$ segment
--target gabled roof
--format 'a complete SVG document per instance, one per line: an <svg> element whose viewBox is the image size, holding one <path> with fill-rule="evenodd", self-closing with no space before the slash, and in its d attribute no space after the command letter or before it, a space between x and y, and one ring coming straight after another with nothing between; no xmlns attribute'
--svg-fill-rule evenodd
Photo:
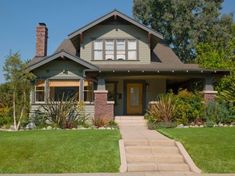
<svg viewBox="0 0 235 176"><path fill-rule="evenodd" d="M70 54L62 50L63 51L60 51L51 55L37 60L37 62L29 63L28 69L30 70L28 71L31 71L41 66L58 58L64 58L64 57L69 59L87 68L87 69L98 70L98 68L94 65L76 56Z"/></svg>
<svg viewBox="0 0 235 176"><path fill-rule="evenodd" d="M158 32L142 24L130 17L126 15L115 9L109 13L93 21L81 28L73 32L68 35L69 39L70 39L89 29L109 18L113 16L117 16L127 21L140 28L144 30L161 39L163 39L163 35Z"/></svg>

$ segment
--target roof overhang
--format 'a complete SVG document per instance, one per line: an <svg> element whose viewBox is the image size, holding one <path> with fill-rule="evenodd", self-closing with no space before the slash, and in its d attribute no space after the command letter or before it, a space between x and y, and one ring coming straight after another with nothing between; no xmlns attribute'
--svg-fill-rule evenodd
<svg viewBox="0 0 235 176"><path fill-rule="evenodd" d="M116 10L113 10L113 11L93 21L81 28L73 32L68 35L68 38L71 39L79 35L83 32L106 20L112 17L114 17L115 20L117 16L123 19L140 28L146 31L150 34L155 36L160 39L163 39L163 35L156 31L144 25L137 21L122 13Z"/></svg>
<svg viewBox="0 0 235 176"><path fill-rule="evenodd" d="M98 70L98 67L78 57L70 54L64 51L59 51L61 52L58 52L49 56L45 57L41 59L37 62L33 64L28 66L28 70L31 71L48 63L59 58L66 58L71 60L87 68L88 69L94 70Z"/></svg>

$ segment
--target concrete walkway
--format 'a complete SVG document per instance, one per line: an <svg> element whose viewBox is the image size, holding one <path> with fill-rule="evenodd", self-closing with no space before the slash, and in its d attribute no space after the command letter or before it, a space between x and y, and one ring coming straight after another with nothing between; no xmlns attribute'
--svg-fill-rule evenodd
<svg viewBox="0 0 235 176"><path fill-rule="evenodd" d="M190 175L192 174L190 166L186 163L184 158L180 152L174 140L172 140L153 130L149 130L147 127L146 121L143 116L118 116L114 119L118 123L124 144L126 158L127 164L127 172L158 172L161 176L162 172L172 173L175 172L180 172L180 175L188 174Z"/></svg>

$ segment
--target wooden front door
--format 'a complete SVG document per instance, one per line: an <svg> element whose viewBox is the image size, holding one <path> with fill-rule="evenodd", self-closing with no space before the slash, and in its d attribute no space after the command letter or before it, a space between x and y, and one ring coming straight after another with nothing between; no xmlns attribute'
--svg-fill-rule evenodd
<svg viewBox="0 0 235 176"><path fill-rule="evenodd" d="M143 84L141 83L127 83L127 114L133 115L138 114L142 114L143 110Z"/></svg>

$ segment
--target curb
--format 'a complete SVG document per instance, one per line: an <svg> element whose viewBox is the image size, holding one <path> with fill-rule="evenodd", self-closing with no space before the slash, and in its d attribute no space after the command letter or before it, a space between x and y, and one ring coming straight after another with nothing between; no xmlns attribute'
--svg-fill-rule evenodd
<svg viewBox="0 0 235 176"><path fill-rule="evenodd" d="M120 139L119 142L120 157L121 164L119 170L121 173L127 172L127 168L126 155L125 150L124 143L123 139Z"/></svg>
<svg viewBox="0 0 235 176"><path fill-rule="evenodd" d="M183 145L179 142L177 141L175 141L175 143L177 147L178 148L180 153L181 153L185 161L188 165L189 166L191 171L198 174L201 174L201 170L197 167L190 156L187 152Z"/></svg>

